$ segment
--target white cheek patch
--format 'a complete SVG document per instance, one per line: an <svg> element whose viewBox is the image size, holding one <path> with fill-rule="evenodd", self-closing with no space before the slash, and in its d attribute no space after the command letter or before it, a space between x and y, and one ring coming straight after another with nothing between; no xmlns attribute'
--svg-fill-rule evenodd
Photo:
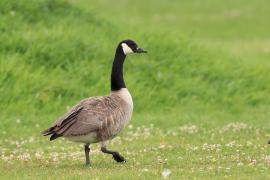
<svg viewBox="0 0 270 180"><path fill-rule="evenodd" d="M121 45L124 53L126 55L132 53L134 53L132 50L126 43L122 43Z"/></svg>

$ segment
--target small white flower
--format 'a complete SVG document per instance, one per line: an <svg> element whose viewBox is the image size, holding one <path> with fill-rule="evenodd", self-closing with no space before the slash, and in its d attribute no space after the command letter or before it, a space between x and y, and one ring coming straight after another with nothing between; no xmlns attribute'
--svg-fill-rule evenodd
<svg viewBox="0 0 270 180"><path fill-rule="evenodd" d="M142 169L143 172L147 172L150 171L146 168Z"/></svg>
<svg viewBox="0 0 270 180"><path fill-rule="evenodd" d="M243 166L243 164L244 163L240 162L236 165L239 166Z"/></svg>
<svg viewBox="0 0 270 180"><path fill-rule="evenodd" d="M179 131L184 133L191 134L197 133L199 130L199 128L195 125L189 124L185 124L187 125L184 125L178 128Z"/></svg>
<svg viewBox="0 0 270 180"><path fill-rule="evenodd" d="M265 161L270 164L270 155L269 155L265 157Z"/></svg>
<svg viewBox="0 0 270 180"><path fill-rule="evenodd" d="M164 169L162 172L162 177L165 178L169 177L171 173L172 172L168 169Z"/></svg>
<svg viewBox="0 0 270 180"><path fill-rule="evenodd" d="M180 160L184 158L180 156L178 156L177 159L181 159Z"/></svg>
<svg viewBox="0 0 270 180"><path fill-rule="evenodd" d="M29 138L29 143L35 142L34 141L34 137L32 136L30 137Z"/></svg>

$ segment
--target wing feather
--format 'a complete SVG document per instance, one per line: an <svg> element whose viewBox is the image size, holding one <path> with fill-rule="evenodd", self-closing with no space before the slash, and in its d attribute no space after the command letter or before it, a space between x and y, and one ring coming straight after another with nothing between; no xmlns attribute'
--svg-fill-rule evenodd
<svg viewBox="0 0 270 180"><path fill-rule="evenodd" d="M80 102L72 108L63 116L56 121L51 127L46 130L42 132L44 136L53 134L52 135L56 134L57 137L64 136L76 136L85 135L91 132L94 132L99 130L107 124L112 124L113 122L107 123L108 119L112 120L114 115L114 109L117 109L116 101L108 96L102 97L92 97L84 100Z"/></svg>
<svg viewBox="0 0 270 180"><path fill-rule="evenodd" d="M117 133L121 128L120 127L122 126L121 121L125 115L123 109L126 105L122 99L117 96L105 96L101 97L92 97L81 101L67 112L67 113L56 121L51 127L44 131L43 130L43 135L52 135L52 140L62 136L68 137L69 136L77 136L86 135L92 132L104 132L100 136L108 137L112 135Z"/></svg>

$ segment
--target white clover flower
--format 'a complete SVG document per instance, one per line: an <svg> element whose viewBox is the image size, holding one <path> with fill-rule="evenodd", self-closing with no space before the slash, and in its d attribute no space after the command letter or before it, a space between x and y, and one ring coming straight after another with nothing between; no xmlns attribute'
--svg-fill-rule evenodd
<svg viewBox="0 0 270 180"><path fill-rule="evenodd" d="M41 159L43 158L44 154L44 152L40 151L38 152L36 152L35 155L36 159L40 160Z"/></svg>
<svg viewBox="0 0 270 180"><path fill-rule="evenodd" d="M164 169L161 174L162 174L163 179L164 178L168 178L170 176L171 172L172 171L168 169Z"/></svg>
<svg viewBox="0 0 270 180"><path fill-rule="evenodd" d="M238 166L242 166L245 165L241 162L240 162L236 165Z"/></svg>
<svg viewBox="0 0 270 180"><path fill-rule="evenodd" d="M265 161L270 164L270 155L266 155L268 156L265 156Z"/></svg>
<svg viewBox="0 0 270 180"><path fill-rule="evenodd" d="M247 124L239 122L234 122L236 123L230 123L225 126L219 130L219 133L223 133L229 131L237 132L244 129L250 128L252 128L247 125Z"/></svg>
<svg viewBox="0 0 270 180"><path fill-rule="evenodd" d="M145 168L141 170L144 172L148 172L150 170L146 168Z"/></svg>
<svg viewBox="0 0 270 180"><path fill-rule="evenodd" d="M27 161L31 160L31 157L29 153L24 153L22 154L17 156L17 159L23 161Z"/></svg>
<svg viewBox="0 0 270 180"><path fill-rule="evenodd" d="M195 125L188 124L183 126L182 126L178 128L179 131L184 133L193 134L198 132L199 130L199 128Z"/></svg>

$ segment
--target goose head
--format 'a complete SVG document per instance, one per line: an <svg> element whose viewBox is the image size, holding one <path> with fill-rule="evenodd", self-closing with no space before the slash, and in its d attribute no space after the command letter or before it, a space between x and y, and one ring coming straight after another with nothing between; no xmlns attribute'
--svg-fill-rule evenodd
<svg viewBox="0 0 270 180"><path fill-rule="evenodd" d="M143 48L138 47L137 43L136 43L132 40L124 40L120 42L118 46L118 49L121 49L121 52L126 55L128 54L137 53L146 53L148 52L142 49Z"/></svg>

